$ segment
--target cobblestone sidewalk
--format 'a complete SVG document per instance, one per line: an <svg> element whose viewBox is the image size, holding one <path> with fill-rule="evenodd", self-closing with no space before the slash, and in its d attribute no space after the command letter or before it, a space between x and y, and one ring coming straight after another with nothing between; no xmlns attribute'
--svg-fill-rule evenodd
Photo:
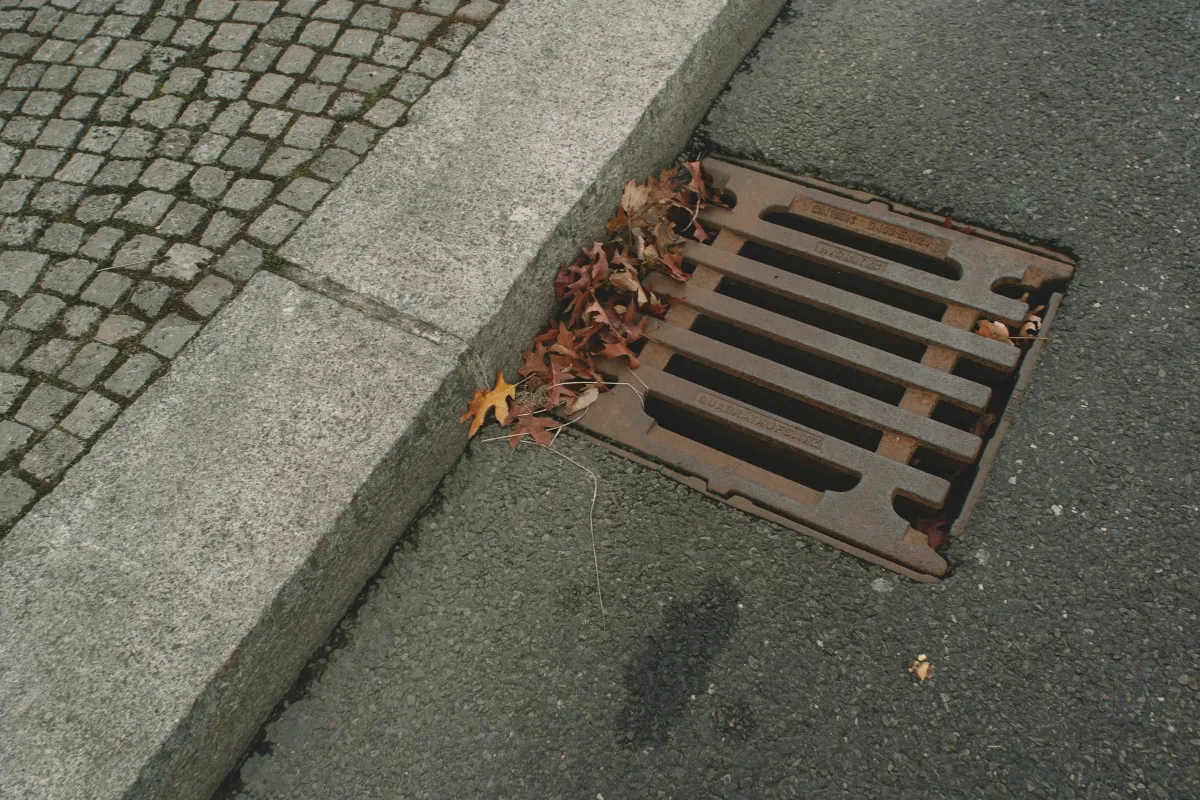
<svg viewBox="0 0 1200 800"><path fill-rule="evenodd" d="M50 0L0 0L0 279L0 537L51 488L210 318L263 265L321 199L364 157L384 130L403 123L407 110L502 6L490 0L286 0Z"/></svg>

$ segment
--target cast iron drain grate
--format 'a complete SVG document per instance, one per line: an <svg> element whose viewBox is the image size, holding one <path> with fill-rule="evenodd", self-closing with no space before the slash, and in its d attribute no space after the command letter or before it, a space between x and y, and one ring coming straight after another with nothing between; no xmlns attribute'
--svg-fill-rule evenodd
<svg viewBox="0 0 1200 800"><path fill-rule="evenodd" d="M609 391L580 416L577 427L620 446L613 449L726 502L918 580L934 580L948 569L922 529L960 534L1045 341L1022 347L973 333L977 320L1003 321L1015 332L1036 305L1046 306L1040 336L1047 332L1074 264L1062 255L887 202L877 196L711 158L704 163L717 185L736 201L732 209L708 208L699 216L712 243L687 242L682 251L693 278L684 284L656 275L651 288L680 299L663 321L651 321L637 370L611 360L601 365L606 376L644 388L645 406L631 392Z"/></svg>

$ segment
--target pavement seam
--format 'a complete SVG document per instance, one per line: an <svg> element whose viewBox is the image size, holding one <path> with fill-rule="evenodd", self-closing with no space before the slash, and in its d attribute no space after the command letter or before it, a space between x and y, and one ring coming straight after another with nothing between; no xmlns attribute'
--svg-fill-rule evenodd
<svg viewBox="0 0 1200 800"><path fill-rule="evenodd" d="M477 351L462 337L443 328L395 309L371 297L355 291L332 279L317 274L307 268L282 261L263 267L267 271L373 319L384 323L406 333L417 336L458 358L459 362L469 361L478 372L477 377L485 384L489 382L487 369ZM447 339L452 340L456 346L449 345Z"/></svg>

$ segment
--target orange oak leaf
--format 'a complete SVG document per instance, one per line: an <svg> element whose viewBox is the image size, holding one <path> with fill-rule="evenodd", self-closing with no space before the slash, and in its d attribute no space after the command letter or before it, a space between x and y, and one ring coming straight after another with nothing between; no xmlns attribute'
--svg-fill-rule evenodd
<svg viewBox="0 0 1200 800"><path fill-rule="evenodd" d="M614 329L618 328L617 322L605 307L594 299L585 309L585 313L593 324L599 324Z"/></svg>
<svg viewBox="0 0 1200 800"><path fill-rule="evenodd" d="M515 386L506 382L502 371L498 371L494 387L486 393L477 388L474 396L469 403L467 411L460 416L460 423L472 419L467 438L473 437L482 425L489 409L493 410L497 421L503 424L508 420L509 414L508 401L515 398L516 390Z"/></svg>
<svg viewBox="0 0 1200 800"><path fill-rule="evenodd" d="M630 257L626 252L624 248L618 246L614 251L614 254L611 260L612 264L618 267L631 271L636 274L638 269L638 265L637 261Z"/></svg>
<svg viewBox="0 0 1200 800"><path fill-rule="evenodd" d="M580 357L579 349L586 341L586 337L578 334L561 323L555 339L548 349L552 352L571 357Z"/></svg>

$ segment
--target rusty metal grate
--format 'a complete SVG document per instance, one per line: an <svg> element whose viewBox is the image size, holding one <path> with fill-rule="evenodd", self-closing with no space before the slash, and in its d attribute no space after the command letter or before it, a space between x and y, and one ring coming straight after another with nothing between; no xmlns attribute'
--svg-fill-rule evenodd
<svg viewBox="0 0 1200 800"><path fill-rule="evenodd" d="M980 318L1019 326L1033 303L1046 305L1042 335L1048 328L1074 264L1063 256L829 184L711 158L704 165L736 205L705 210L700 221L716 237L707 244L688 242L682 251L693 278L684 284L656 275L651 288L681 298L664 320L650 322L639 369L608 360L601 367L607 376L645 388L645 406L631 392L606 392L578 421L578 427L621 447L612 448L717 498L916 579L932 580L945 574L948 565L920 530L932 519L960 534L1043 343L1039 339L1026 348L973 333ZM987 435L984 414L998 421Z"/></svg>

